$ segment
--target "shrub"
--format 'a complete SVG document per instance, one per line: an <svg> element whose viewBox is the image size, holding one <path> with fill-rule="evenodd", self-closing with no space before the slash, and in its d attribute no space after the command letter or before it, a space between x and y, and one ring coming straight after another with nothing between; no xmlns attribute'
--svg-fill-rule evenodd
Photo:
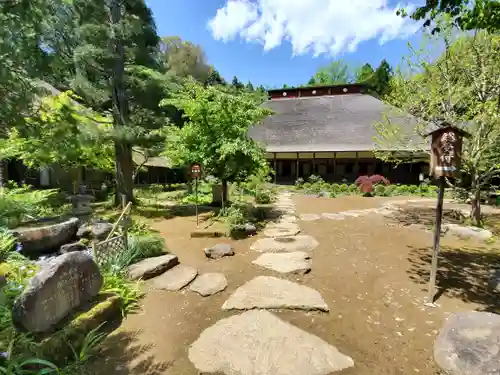
<svg viewBox="0 0 500 375"><path fill-rule="evenodd" d="M295 182L295 186L300 189L301 187L302 189L303 185L305 182L303 178L299 177Z"/></svg>
<svg viewBox="0 0 500 375"><path fill-rule="evenodd" d="M130 236L128 242L128 246L126 250L116 254L115 256L108 258L102 263L100 265L103 270L118 274L130 265L146 258L161 255L165 252L165 246L163 238L157 235L150 235Z"/></svg>
<svg viewBox="0 0 500 375"><path fill-rule="evenodd" d="M375 195L380 196L386 196L386 187L383 185L377 184L379 185L375 185L374 190Z"/></svg>
<svg viewBox="0 0 500 375"><path fill-rule="evenodd" d="M6 228L1 228L0 226L0 262L4 262L7 258L10 252L14 250L17 240Z"/></svg>
<svg viewBox="0 0 500 375"><path fill-rule="evenodd" d="M270 189L261 189L256 192L255 198L255 202L259 204L268 204L272 202L274 200L275 196L274 192Z"/></svg>
<svg viewBox="0 0 500 375"><path fill-rule="evenodd" d="M323 183L324 183L324 179L323 181L322 177L315 175L310 175L308 179L308 182L312 184Z"/></svg>
<svg viewBox="0 0 500 375"><path fill-rule="evenodd" d="M356 179L355 184L358 185L360 190L363 194L368 195L372 193L375 185L388 185L390 184L389 180L384 177L380 175L373 175L371 176L360 176Z"/></svg>
<svg viewBox="0 0 500 375"><path fill-rule="evenodd" d="M390 196L395 195L396 186L394 185L387 185L389 186L385 186L385 194L386 196Z"/></svg>
<svg viewBox="0 0 500 375"><path fill-rule="evenodd" d="M219 216L225 221L228 226L230 230L232 230L248 222L249 217L249 213L248 204L241 202L233 202L230 206L226 207L219 212Z"/></svg>
<svg viewBox="0 0 500 375"><path fill-rule="evenodd" d="M139 307L139 301L143 294L140 289L138 283L134 283L127 280L122 273L116 273L108 271L103 271L103 283L102 292L107 293L115 293L122 299L122 314L124 315L135 312Z"/></svg>

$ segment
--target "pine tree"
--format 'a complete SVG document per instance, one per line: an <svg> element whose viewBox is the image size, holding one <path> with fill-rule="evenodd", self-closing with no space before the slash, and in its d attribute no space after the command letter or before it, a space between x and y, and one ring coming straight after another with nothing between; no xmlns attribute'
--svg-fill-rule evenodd
<svg viewBox="0 0 500 375"><path fill-rule="evenodd" d="M151 115L161 99L161 88L166 78L157 70L160 65L157 56L159 41L151 11L142 0L110 0L106 2L100 2L89 0L74 0L75 11L79 16L77 22L79 41L74 53L76 76L71 84L87 105L100 112L112 112L114 132L112 136L115 146L115 153L117 196L115 200L119 201L119 195L125 195L129 201L133 201L133 173L132 148L143 141L154 139L158 133L151 126ZM144 93L155 91L159 97L153 98Z"/></svg>
<svg viewBox="0 0 500 375"><path fill-rule="evenodd" d="M236 76L234 76L232 81L232 85L235 89L239 90L244 88L245 87L243 83L242 84Z"/></svg>
<svg viewBox="0 0 500 375"><path fill-rule="evenodd" d="M388 94L390 90L390 82L392 75L392 69L388 62L384 59L379 66L374 72L373 77L370 81L371 88L378 96L382 97Z"/></svg>
<svg viewBox="0 0 500 375"><path fill-rule="evenodd" d="M246 88L247 90L252 92L254 91L254 87L252 83L249 81L246 86Z"/></svg>
<svg viewBox="0 0 500 375"><path fill-rule="evenodd" d="M369 63L365 63L358 72L357 74L356 81L358 83L365 83L369 84L373 78L375 72L371 65Z"/></svg>
<svg viewBox="0 0 500 375"><path fill-rule="evenodd" d="M316 81L314 77L311 77L309 80L307 85L311 86L316 84Z"/></svg>
<svg viewBox="0 0 500 375"><path fill-rule="evenodd" d="M215 85L224 85L226 84L225 80L221 77L219 72L215 69L212 68L209 74L207 81L206 80L206 85L214 86Z"/></svg>

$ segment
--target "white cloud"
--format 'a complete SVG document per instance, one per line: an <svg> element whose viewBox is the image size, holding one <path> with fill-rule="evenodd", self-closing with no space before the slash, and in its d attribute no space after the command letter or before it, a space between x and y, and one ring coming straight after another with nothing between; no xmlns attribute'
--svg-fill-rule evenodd
<svg viewBox="0 0 500 375"><path fill-rule="evenodd" d="M396 16L396 10L401 6L390 7L387 0L228 0L224 6L218 9L216 15L207 24L215 39L225 41L239 37L249 42L261 43L266 51L279 47L284 40L291 42L294 54L298 55L312 52L314 55L327 54L335 55L346 51L351 52L355 51L361 42L377 38L381 44L396 38L405 38L415 33L420 26L416 22Z"/></svg>

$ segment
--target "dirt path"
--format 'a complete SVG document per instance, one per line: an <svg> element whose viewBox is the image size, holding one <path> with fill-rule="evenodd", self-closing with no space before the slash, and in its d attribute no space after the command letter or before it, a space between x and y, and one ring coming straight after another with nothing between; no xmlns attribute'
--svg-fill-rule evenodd
<svg viewBox="0 0 500 375"><path fill-rule="evenodd" d="M456 252L457 247L468 245L463 241L445 238L441 276L446 276L447 282L440 285L447 288L438 301L439 307L432 309L424 308L428 275L429 249L432 242L432 235L420 229L398 227L381 215L371 215L336 221L324 219L310 222L300 221L302 232L312 236L320 243L312 253L312 271L305 275L284 276L256 266L250 262L259 256L248 248L258 237L237 241L210 239L189 239L189 233L195 226L193 217L176 218L155 223L156 227L166 239L167 245L179 258L182 263L198 268L202 272L221 272L225 274L229 284L226 290L216 295L205 298L187 290L179 292L149 291L144 299L141 313L128 317L120 329L106 340L106 349L94 368L95 374L142 375L191 375L199 374L187 358L188 347L197 339L201 332L222 318L237 314L222 311L221 306L237 288L258 275L269 275L296 281L318 290L330 308L330 313L285 311L274 312L279 318L319 337L336 347L354 360L354 367L337 373L362 375L385 374L437 374L432 356L433 340L448 312L497 307L485 290L484 284L489 265L499 261L499 256L492 253L486 247L468 252ZM297 214L330 212L381 207L388 199L353 197L331 199L295 196ZM237 255L214 261L207 260L202 249L220 242L231 242Z"/></svg>

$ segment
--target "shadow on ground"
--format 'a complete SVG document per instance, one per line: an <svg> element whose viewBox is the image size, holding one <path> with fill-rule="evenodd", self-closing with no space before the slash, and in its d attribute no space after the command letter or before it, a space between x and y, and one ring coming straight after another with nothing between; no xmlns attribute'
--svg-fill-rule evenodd
<svg viewBox="0 0 500 375"><path fill-rule="evenodd" d="M140 330L135 332L119 332L111 335L106 338L98 355L94 356L88 366L88 373L95 375L163 375L174 364L171 362L160 362L156 360L152 352L154 344L144 345L138 344L137 338L140 334Z"/></svg>
<svg viewBox="0 0 500 375"><path fill-rule="evenodd" d="M407 207L393 213L389 218L403 226L416 225L414 224L421 225L432 228L436 220L436 212L434 208L430 207ZM453 209L443 209L443 224L463 224L465 217L461 212Z"/></svg>
<svg viewBox="0 0 500 375"><path fill-rule="evenodd" d="M480 310L500 313L500 297L488 287L492 271L496 268L500 268L500 254L484 248L475 248L465 247L459 250L443 247L439 257L439 270L437 276L437 282L438 292L436 296L437 301L442 294L452 298L458 298L465 302L475 303L482 306ZM409 276L412 281L425 286L427 291L431 259L431 248L411 248L409 256L410 267L408 271Z"/></svg>

